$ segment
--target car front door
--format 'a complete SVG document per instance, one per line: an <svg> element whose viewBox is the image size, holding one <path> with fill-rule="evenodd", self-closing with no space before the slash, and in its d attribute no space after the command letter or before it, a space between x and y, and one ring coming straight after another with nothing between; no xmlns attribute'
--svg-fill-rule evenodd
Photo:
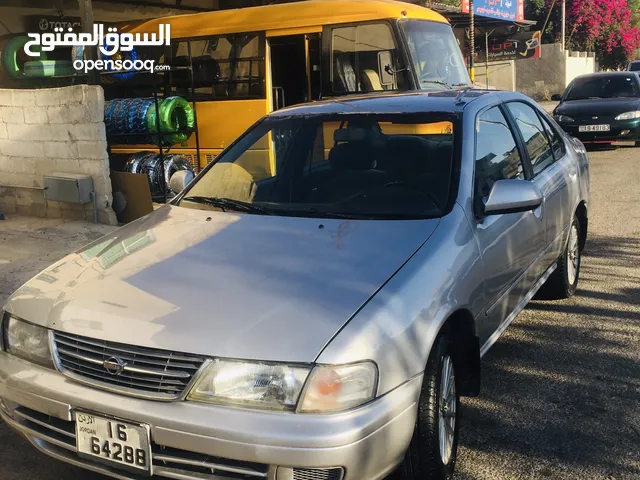
<svg viewBox="0 0 640 480"><path fill-rule="evenodd" d="M533 283L535 265L545 247L545 233L544 204L534 211L493 215L484 215L482 207L496 181L506 179L518 179L527 180L531 178L530 168L525 162L526 152L518 142L514 124L510 122L500 106L495 106L479 113L476 122L475 135L476 141L474 199L476 214L476 236L481 252L485 276L485 292L487 301L482 320L476 323L483 347L482 354L490 347L523 306L523 300Z"/></svg>
<svg viewBox="0 0 640 480"><path fill-rule="evenodd" d="M566 148L563 141L543 117L533 106L521 101L507 102L507 109L513 118L526 150L528 159L532 168L532 180L541 191L545 200L546 245L542 260L536 264L536 274L539 278L557 259L563 247L571 218L570 183L577 184L578 173L576 165L567 158Z"/></svg>

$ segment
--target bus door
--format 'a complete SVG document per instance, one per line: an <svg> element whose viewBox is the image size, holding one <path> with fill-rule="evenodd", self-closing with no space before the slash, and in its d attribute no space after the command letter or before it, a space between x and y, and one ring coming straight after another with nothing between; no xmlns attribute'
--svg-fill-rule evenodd
<svg viewBox="0 0 640 480"><path fill-rule="evenodd" d="M285 107L319 99L321 95L321 41L319 32L305 32L289 34L285 31L267 32L268 39L269 61L271 85L271 106L273 111Z"/></svg>

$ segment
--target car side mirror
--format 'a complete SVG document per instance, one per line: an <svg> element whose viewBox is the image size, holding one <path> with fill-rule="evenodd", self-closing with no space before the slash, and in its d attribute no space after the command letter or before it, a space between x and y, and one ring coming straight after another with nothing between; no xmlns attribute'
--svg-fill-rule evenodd
<svg viewBox="0 0 640 480"><path fill-rule="evenodd" d="M562 95L560 94L554 94L551 96L551 100L554 101L561 101L562 99Z"/></svg>
<svg viewBox="0 0 640 480"><path fill-rule="evenodd" d="M171 189L176 195L183 191L186 187L195 177L194 173L189 170L180 170L172 175L170 179L169 185Z"/></svg>
<svg viewBox="0 0 640 480"><path fill-rule="evenodd" d="M484 215L494 215L514 213L530 211L534 210L542 204L543 200L542 194L536 185L529 181L517 179L496 180L484 204Z"/></svg>

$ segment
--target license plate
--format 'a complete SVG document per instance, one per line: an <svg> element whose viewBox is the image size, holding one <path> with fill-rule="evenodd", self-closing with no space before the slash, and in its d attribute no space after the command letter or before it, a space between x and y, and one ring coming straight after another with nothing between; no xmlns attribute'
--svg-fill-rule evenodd
<svg viewBox="0 0 640 480"><path fill-rule="evenodd" d="M95 458L121 468L138 471L151 472L150 441L149 427L145 425L137 425L103 417L93 414L81 412L76 412L76 428L77 450L80 455Z"/></svg>
<svg viewBox="0 0 640 480"><path fill-rule="evenodd" d="M579 126L579 132L606 132L610 131L610 125L588 125L584 126Z"/></svg>

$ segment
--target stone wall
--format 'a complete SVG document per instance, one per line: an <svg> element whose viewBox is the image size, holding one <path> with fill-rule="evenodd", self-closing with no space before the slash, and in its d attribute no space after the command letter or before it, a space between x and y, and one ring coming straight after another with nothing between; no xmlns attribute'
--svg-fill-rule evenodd
<svg viewBox="0 0 640 480"><path fill-rule="evenodd" d="M0 211L6 214L14 213L32 216L92 220L92 204L79 205L50 201L46 199L43 176L54 173L85 174L92 176L98 205L98 220L102 223L113 225L118 223L112 207L112 195L104 118L104 95L100 86L77 85L69 87L33 90L17 89L0 89Z"/></svg>

